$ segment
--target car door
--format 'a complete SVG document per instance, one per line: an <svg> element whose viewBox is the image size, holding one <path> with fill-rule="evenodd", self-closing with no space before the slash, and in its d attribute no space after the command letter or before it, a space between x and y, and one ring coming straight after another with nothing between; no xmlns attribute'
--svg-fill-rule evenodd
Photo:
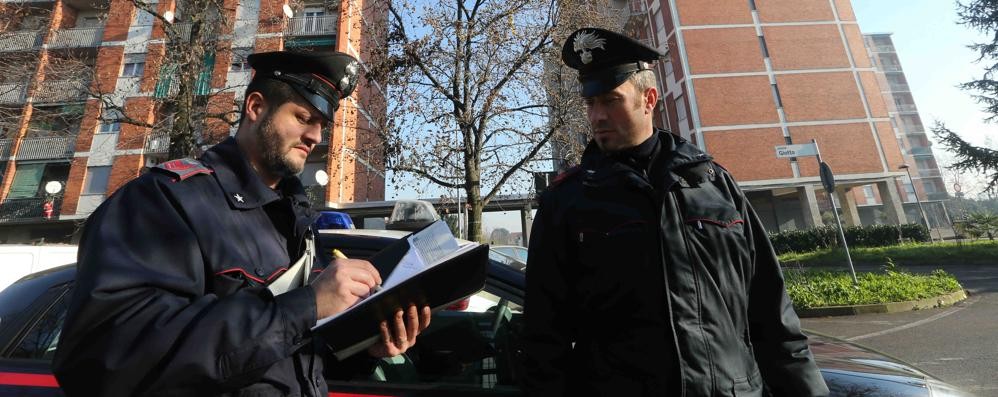
<svg viewBox="0 0 998 397"><path fill-rule="evenodd" d="M7 298L14 294L20 299L0 299L0 395L9 396L62 396L50 367L58 341L62 325L67 309L67 302L71 283L63 282L48 286L38 285L51 280L47 279L25 285L22 291L3 291Z"/></svg>

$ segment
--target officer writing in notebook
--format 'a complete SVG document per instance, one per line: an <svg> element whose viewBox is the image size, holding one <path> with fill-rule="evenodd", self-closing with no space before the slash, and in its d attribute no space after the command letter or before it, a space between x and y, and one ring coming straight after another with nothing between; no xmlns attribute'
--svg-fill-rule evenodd
<svg viewBox="0 0 998 397"><path fill-rule="evenodd" d="M249 56L255 75L246 92L243 113L237 135L209 149L201 158L169 161L121 187L90 216L80 243L76 283L54 361L54 373L68 396L184 395L327 396L319 345L309 332L319 319L345 310L381 282L379 273L367 261L336 259L326 269L312 268L313 238L309 225L315 220L297 174L301 172L309 152L321 141L320 130L331 121L340 101L350 95L357 83L359 63L347 54L271 52ZM429 308L412 306L397 311L395 318L381 323L382 340L367 351L372 356L394 356L407 350L430 322Z"/></svg>
<svg viewBox="0 0 998 397"><path fill-rule="evenodd" d="M650 63L663 56L657 51L620 34L593 28L576 31L565 42L561 59L577 71L593 137L582 158L581 165L561 176L541 198L533 228L527 265L524 349L524 389L529 396L757 396L800 397L828 395L786 291L779 265L758 217L730 174L694 145L673 134L652 127L660 92Z"/></svg>

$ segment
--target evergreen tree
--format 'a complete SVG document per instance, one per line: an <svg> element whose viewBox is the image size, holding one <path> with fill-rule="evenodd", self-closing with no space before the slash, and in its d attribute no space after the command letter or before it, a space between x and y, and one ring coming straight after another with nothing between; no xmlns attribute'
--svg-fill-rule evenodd
<svg viewBox="0 0 998 397"><path fill-rule="evenodd" d="M984 121L991 122L998 121L998 82L995 75L998 70L998 0L972 0L965 2L957 1L958 23L976 30L989 37L989 41L968 45L980 55L976 62L985 64L985 71L981 78L970 81L961 85L963 89L974 92L973 98L985 107L985 111L990 115ZM995 190L998 186L998 151L983 147L974 146L963 139L956 133L949 129L942 123L937 121L932 131L946 149L955 155L957 161L950 168L959 171L973 171L984 173L988 178L987 190Z"/></svg>

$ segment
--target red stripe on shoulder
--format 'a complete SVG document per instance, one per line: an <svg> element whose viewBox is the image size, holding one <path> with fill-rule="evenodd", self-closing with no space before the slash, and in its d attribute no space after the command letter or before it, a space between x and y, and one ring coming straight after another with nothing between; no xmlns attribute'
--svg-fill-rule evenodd
<svg viewBox="0 0 998 397"><path fill-rule="evenodd" d="M570 168L564 172L555 177L550 186L552 187L560 184L567 180L571 176L576 174L582 170L582 166L575 166Z"/></svg>
<svg viewBox="0 0 998 397"><path fill-rule="evenodd" d="M205 166L199 161L192 159L186 158L173 160L157 165L154 169L172 176L176 180L184 180L199 174L209 174L213 173L213 170Z"/></svg>
<svg viewBox="0 0 998 397"><path fill-rule="evenodd" d="M17 373L7 372L0 372L0 385L11 386L43 387L58 388L59 386L57 381L53 375L43 374Z"/></svg>

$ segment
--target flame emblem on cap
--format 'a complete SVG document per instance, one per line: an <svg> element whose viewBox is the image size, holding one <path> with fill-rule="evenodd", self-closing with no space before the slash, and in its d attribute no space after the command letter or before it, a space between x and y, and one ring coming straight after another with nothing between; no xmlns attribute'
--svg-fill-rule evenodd
<svg viewBox="0 0 998 397"><path fill-rule="evenodd" d="M592 53L592 49L601 49L605 50L606 39L598 37L595 32L584 31L575 36L573 44L573 50L578 53L583 64L588 64L593 60Z"/></svg>

